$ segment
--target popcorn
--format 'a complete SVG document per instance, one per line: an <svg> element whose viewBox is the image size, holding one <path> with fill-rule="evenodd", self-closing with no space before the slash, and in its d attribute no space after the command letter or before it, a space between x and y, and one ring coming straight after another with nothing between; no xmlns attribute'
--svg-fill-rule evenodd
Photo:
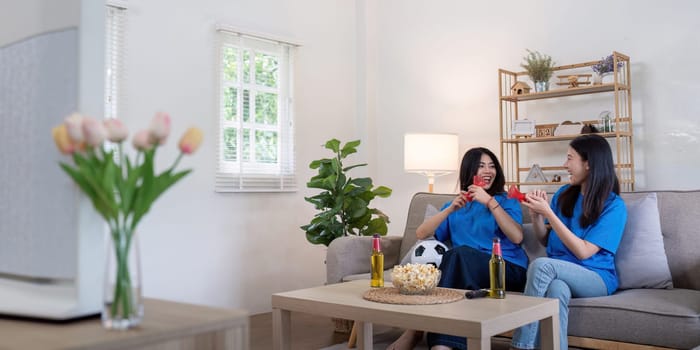
<svg viewBox="0 0 700 350"><path fill-rule="evenodd" d="M405 294L426 294L435 288L440 278L440 271L434 265L428 264L412 264L411 263L404 265L395 265L391 273L393 285L399 289L400 293Z"/></svg>

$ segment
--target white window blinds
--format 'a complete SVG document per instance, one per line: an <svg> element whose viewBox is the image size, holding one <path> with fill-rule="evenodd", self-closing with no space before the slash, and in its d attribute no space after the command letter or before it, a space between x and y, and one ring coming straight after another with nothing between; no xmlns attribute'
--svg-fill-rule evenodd
<svg viewBox="0 0 700 350"><path fill-rule="evenodd" d="M228 29L219 28L218 73L219 80L218 89L219 130L218 141L218 166L215 191L220 192L281 192L297 190L294 151L294 132L292 100L292 67L294 44L257 35L251 35Z"/></svg>
<svg viewBox="0 0 700 350"><path fill-rule="evenodd" d="M105 67L106 71L105 80L105 106L104 115L105 119L119 117L119 113L123 113L123 106L125 102L123 94L121 93L124 80L124 49L126 17L126 5L120 2L112 1L108 1L106 8L106 28Z"/></svg>

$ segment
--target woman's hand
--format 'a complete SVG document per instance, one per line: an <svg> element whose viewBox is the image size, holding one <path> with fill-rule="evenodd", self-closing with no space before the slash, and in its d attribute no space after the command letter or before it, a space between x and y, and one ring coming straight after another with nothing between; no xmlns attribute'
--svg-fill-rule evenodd
<svg viewBox="0 0 700 350"><path fill-rule="evenodd" d="M492 196L487 193L482 187L474 185L470 185L468 188L468 192L470 197L474 200L484 205L487 205L488 201L491 200Z"/></svg>
<svg viewBox="0 0 700 350"><path fill-rule="evenodd" d="M468 192L463 191L462 190L458 196L453 200L450 206L452 210L453 211L457 210L461 208L465 205L467 201L466 198L466 193Z"/></svg>
<svg viewBox="0 0 700 350"><path fill-rule="evenodd" d="M546 192L542 190L535 190L526 194L526 201L523 201L522 204L529 208L531 215L534 216L539 215L546 216L551 210Z"/></svg>

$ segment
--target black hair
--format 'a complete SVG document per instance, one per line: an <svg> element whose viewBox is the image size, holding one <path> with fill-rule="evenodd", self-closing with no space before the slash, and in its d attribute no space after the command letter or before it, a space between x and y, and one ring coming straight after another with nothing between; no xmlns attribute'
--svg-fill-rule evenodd
<svg viewBox="0 0 700 350"><path fill-rule="evenodd" d="M570 147L578 153L583 160L588 162L589 171L583 196L583 211L580 221L581 227L586 227L592 224L599 218L610 192L620 193L619 181L615 172L611 148L607 141L601 136L594 134L583 134L570 142ZM572 185L560 194L559 208L566 217L572 217L575 204L581 189L581 185Z"/></svg>
<svg viewBox="0 0 700 350"><path fill-rule="evenodd" d="M498 193L504 192L505 184L505 177L499 161L493 152L486 148L480 147L476 147L467 151L463 157L461 162L459 179L460 183L460 189L463 191L467 191L468 187L473 183L473 179L479 169L482 155L485 154L489 156L495 165L496 171L496 175L492 182L491 187L486 191L492 196Z"/></svg>

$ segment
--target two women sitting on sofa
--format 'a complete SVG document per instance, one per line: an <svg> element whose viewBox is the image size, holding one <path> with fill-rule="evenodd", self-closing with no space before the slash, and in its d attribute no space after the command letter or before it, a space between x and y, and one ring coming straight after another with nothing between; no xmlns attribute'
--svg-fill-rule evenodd
<svg viewBox="0 0 700 350"><path fill-rule="evenodd" d="M504 258L507 262L506 280L510 291L524 291L525 295L556 298L560 301L560 333L561 349L567 349L568 306L570 298L611 295L617 288L618 282L615 270L614 256L622 237L627 215L624 203L619 196L619 186L609 145L605 139L595 134L584 134L571 141L564 164L570 176L569 184L565 185L554 194L550 205L545 191L537 190L527 193L524 205L529 208L537 237L547 248L547 257L534 260L525 274L527 257L519 245L522 240L522 214L518 201L505 196L503 171L494 154L486 148L471 148L463 158L460 170L461 192L453 201L446 203L438 214L426 220L417 230L418 239L425 239L434 232L439 241L451 240L454 248L444 256L441 264L442 276L439 286L452 288L475 289L489 288L488 266L492 237L500 238ZM533 323L515 330L511 347L518 349L533 349L539 346L539 323ZM451 349L466 349L466 339L459 337L429 333L427 339L431 350ZM411 349L420 339L423 333L409 330L388 347L391 349ZM471 183L475 174L484 178L486 185L479 187ZM466 201L466 192L472 201Z"/></svg>

